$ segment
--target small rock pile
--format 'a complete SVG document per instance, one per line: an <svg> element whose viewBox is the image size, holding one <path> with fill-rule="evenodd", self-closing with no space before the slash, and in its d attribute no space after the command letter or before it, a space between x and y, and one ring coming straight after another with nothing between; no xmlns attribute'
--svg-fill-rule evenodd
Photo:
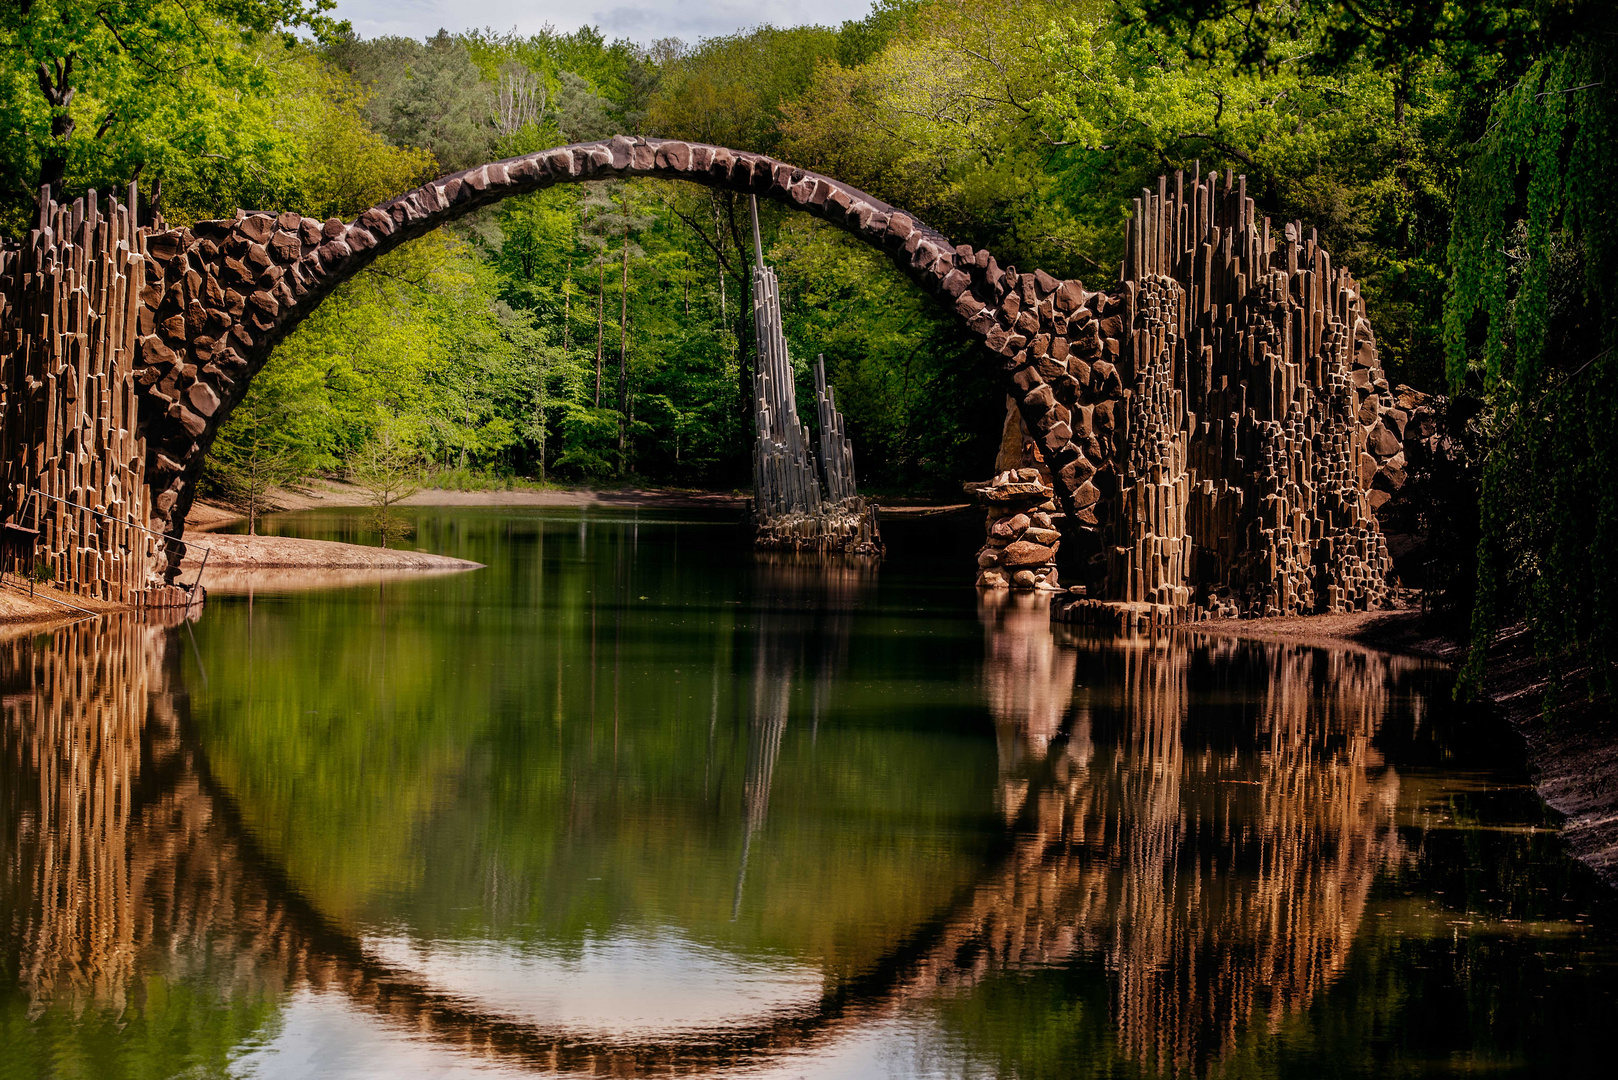
<svg viewBox="0 0 1618 1080"><path fill-rule="evenodd" d="M976 582L979 588L1060 591L1055 561L1062 535L1057 526L1059 516L1054 489L1046 483L1039 469L1030 467L1004 471L987 483L964 485L968 493L987 507L987 540L976 556L980 571Z"/></svg>

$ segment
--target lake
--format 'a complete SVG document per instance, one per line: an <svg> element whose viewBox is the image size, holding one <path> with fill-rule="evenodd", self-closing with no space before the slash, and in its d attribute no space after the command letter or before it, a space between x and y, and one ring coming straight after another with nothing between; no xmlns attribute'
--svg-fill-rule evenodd
<svg viewBox="0 0 1618 1080"><path fill-rule="evenodd" d="M1605 1075L1618 1022L1618 904L1563 848L1508 731L1487 709L1453 703L1445 668L1365 651L1194 637L1117 641L1055 626L1033 597L982 597L969 587L974 521L892 519L886 561L755 554L734 515L688 510L416 509L410 546L485 563L470 574L358 580L334 589L223 575L195 623L165 627L116 616L0 641L0 1077L342 1077L692 1074L747 1077L1388 1077ZM359 511L316 511L269 518L266 532L367 542Z"/></svg>

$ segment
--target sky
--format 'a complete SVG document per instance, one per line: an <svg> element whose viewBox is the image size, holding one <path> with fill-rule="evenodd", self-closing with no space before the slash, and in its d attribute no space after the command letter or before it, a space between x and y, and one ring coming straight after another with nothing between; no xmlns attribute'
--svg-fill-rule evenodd
<svg viewBox="0 0 1618 1080"><path fill-rule="evenodd" d="M745 0L705 0L701 2L674 0L409 0L337 0L337 15L350 21L361 36L399 35L420 38L442 29L453 31L484 28L531 33L550 25L566 33L585 25L597 25L608 39L625 38L644 44L663 37L677 37L693 42L702 37L716 36L768 23L779 27L812 24L836 26L845 20L863 18L870 8L870 0Z"/></svg>

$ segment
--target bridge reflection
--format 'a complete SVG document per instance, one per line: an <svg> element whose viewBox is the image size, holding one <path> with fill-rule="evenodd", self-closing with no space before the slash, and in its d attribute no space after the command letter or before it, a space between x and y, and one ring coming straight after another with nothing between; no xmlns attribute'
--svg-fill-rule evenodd
<svg viewBox="0 0 1618 1080"><path fill-rule="evenodd" d="M1121 640L1057 628L1058 642L1045 644L1045 629L1020 613L998 611L989 627L991 653L1005 658L990 677L1004 685L1045 682L996 710L1004 761L1032 757L1049 744L1048 780L1031 794L1023 815L1013 870L1000 876L1006 891L987 906L1028 915L1026 926L1005 936L1001 963L1050 965L1081 950L1105 956L1120 1047L1137 1064L1163 1072L1204 1072L1234 1049L1239 1032L1254 1022L1276 1030L1287 1015L1303 1010L1341 974L1379 869L1405 856L1394 826L1401 782L1373 742L1405 680L1425 665L1396 657L1233 640L1168 638ZM1072 693L1064 741L1054 742L1048 703ZM1007 634L1029 638L1027 645L1005 643Z"/></svg>
<svg viewBox="0 0 1618 1080"><path fill-rule="evenodd" d="M817 1001L752 1015L738 1025L618 1038L520 1020L434 986L429 975L385 962L361 936L320 912L244 829L229 793L216 784L190 730L181 645L173 632L116 616L0 643L0 908L6 912L0 970L13 971L33 1010L141 1009L149 975L203 976L225 996L280 997L303 987L334 992L421 1037L523 1066L627 1075L757 1065L786 1050L818 1047L859 1026L932 1000L970 994L987 979L1103 957L1120 1053L1149 1070L1211 1072L1251 1024L1274 1026L1320 997L1343 969L1378 869L1405 856L1393 826L1400 778L1375 749L1378 727L1418 665L1390 658L1273 644L1171 640L1120 643L1052 629L1033 598L1001 596L983 604L984 694L994 720L1006 841L973 886L866 972L828 981ZM737 903L745 886L746 847L765 820L783 730L830 708L867 574L776 562L758 568L760 593L782 594L757 620ZM809 686L810 717L793 715L793 683Z"/></svg>

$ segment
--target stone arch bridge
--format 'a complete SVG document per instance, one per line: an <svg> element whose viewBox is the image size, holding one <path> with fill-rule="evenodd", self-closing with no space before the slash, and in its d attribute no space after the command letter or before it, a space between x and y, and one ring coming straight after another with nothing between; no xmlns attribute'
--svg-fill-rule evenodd
<svg viewBox="0 0 1618 1080"><path fill-rule="evenodd" d="M443 177L343 222L256 211L176 229L139 227L116 198L59 205L42 193L38 225L21 246L0 251L0 389L0 511L6 521L40 529L59 579L103 596L135 597L152 578L153 560L177 577L186 515L211 441L274 349L333 289L384 253L484 205L560 183L632 177L675 179L766 197L830 222L879 250L980 337L1013 407L995 481L979 492L992 509L979 584L1008 584L1025 565L1050 584L1059 541L1092 599L1179 616L1195 612L1286 613L1364 608L1384 599L1391 565L1372 507L1402 480L1407 416L1387 388L1357 285L1297 223L1273 230L1246 196L1243 178L1174 175L1136 199L1119 286L1107 291L1001 264L990 251L954 244L915 217L834 179L761 155L682 141L622 137L536 152Z"/></svg>

